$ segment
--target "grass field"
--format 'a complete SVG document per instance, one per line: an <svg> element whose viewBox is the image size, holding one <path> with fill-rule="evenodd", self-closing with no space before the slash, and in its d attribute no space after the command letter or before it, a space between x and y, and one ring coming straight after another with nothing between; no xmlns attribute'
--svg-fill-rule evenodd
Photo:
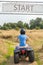
<svg viewBox="0 0 43 65"><path fill-rule="evenodd" d="M13 65L9 63L11 62L9 62L12 58L10 57L13 57L13 53L14 49L18 43L16 40L17 36L19 35L19 31L17 30L5 30L7 31L3 30L0 30L0 65ZM37 64L35 65L43 65L43 30L26 30L26 33L29 37L31 39L27 41L27 44L30 44L34 50L35 54L35 60ZM36 64L31 64L34 65Z"/></svg>

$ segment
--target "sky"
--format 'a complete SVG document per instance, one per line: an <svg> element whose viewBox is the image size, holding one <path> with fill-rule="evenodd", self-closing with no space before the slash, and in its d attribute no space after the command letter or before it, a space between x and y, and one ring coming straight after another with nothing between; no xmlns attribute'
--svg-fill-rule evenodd
<svg viewBox="0 0 43 65"><path fill-rule="evenodd" d="M18 1L41 1L39 2L43 1L43 0L15 0ZM14 0L0 0L1 1L16 1Z"/></svg>
<svg viewBox="0 0 43 65"><path fill-rule="evenodd" d="M9 15L11 14L8 15L4 14L6 15L1 14L0 17L0 25L1 25L5 24L3 23L14 22L12 23L20 21L24 22L29 23L31 19L37 19L35 18L39 17L43 19L43 15Z"/></svg>
<svg viewBox="0 0 43 65"><path fill-rule="evenodd" d="M37 19L35 18L39 17L43 19L43 15L20 15L8 14L0 14L0 25L3 25L5 23L12 22L16 22L21 21L29 23L31 19ZM15 1L13 0L0 0L1 1ZM36 1L38 0L28 0L29 1ZM1 3L0 5L0 12L1 10ZM37 1L39 2L39 1L42 2L42 0L41 0ZM19 0L15 0L18 1L19 1ZM26 2L27 0L25 0ZM24 0L21 0L22 1Z"/></svg>

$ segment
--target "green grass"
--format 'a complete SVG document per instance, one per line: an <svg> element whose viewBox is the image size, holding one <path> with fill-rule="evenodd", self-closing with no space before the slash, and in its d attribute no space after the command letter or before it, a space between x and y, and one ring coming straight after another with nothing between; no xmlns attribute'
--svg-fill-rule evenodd
<svg viewBox="0 0 43 65"><path fill-rule="evenodd" d="M36 61L38 65L42 65L42 63L39 57L39 53L37 52L35 52L35 61Z"/></svg>
<svg viewBox="0 0 43 65"><path fill-rule="evenodd" d="M5 42L7 46L8 53L3 55L4 54L2 54L4 58L8 59L6 60L10 59L10 56L13 56L13 52L15 47L13 43L13 42L6 40L5 41ZM42 63L40 59L39 58L39 53L34 50L35 52L35 59L38 65L42 65ZM3 61L0 65L6 65L7 61ZM37 44L36 45L40 44L42 42L39 43L37 42L38 41L34 42L39 44Z"/></svg>
<svg viewBox="0 0 43 65"><path fill-rule="evenodd" d="M1 63L0 64L1 65L6 65L6 61L5 61Z"/></svg>
<svg viewBox="0 0 43 65"><path fill-rule="evenodd" d="M5 42L7 46L7 50L8 50L7 54L0 53L4 58L8 60L10 57L11 56L13 56L14 46L13 48L14 45L12 44L14 43L7 40L5 40ZM6 62L8 61L4 60L1 64L0 62L0 65L6 65Z"/></svg>

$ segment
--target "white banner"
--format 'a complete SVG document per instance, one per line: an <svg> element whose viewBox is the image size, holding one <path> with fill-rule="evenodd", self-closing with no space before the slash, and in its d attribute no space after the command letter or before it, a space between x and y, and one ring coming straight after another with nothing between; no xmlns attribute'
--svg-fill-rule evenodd
<svg viewBox="0 0 43 65"><path fill-rule="evenodd" d="M41 2L34 2L22 1L11 1L13 2L9 1L7 2L0 2L0 14L4 14L2 13L6 14L4 13L9 14L43 14L43 3Z"/></svg>

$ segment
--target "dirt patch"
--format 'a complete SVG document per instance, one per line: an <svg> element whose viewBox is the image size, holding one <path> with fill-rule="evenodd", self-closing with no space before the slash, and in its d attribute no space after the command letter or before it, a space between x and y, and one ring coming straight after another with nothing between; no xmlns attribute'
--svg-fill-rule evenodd
<svg viewBox="0 0 43 65"><path fill-rule="evenodd" d="M10 57L10 59L8 60L6 65L27 65L25 64L30 65L38 65L36 61L32 62L34 63L29 63L28 61L24 60L25 61L20 61L20 63L16 64L14 64L14 57Z"/></svg>

